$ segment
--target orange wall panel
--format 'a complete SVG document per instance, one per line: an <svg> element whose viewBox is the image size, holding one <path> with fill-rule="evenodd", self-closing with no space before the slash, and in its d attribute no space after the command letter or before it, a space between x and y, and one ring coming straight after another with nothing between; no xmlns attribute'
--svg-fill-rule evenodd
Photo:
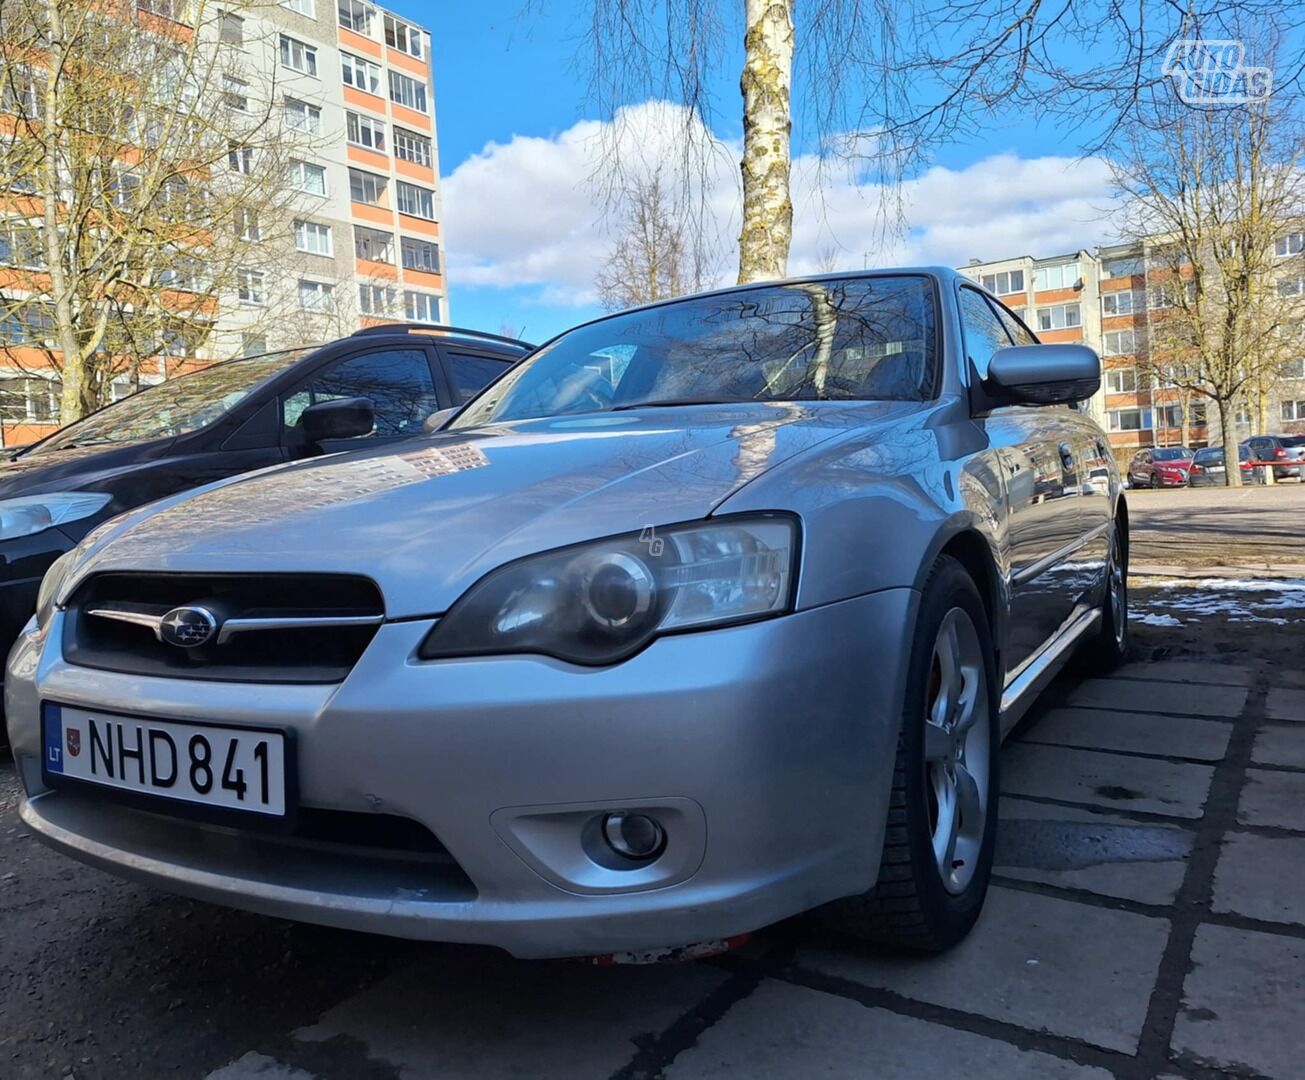
<svg viewBox="0 0 1305 1080"><path fill-rule="evenodd" d="M361 278L379 278L391 280L398 280L398 271L396 265L365 259L355 258L355 267L357 275Z"/></svg>
<svg viewBox="0 0 1305 1080"><path fill-rule="evenodd" d="M339 43L343 48L377 60L382 59L382 46L376 41L343 27L338 27Z"/></svg>
<svg viewBox="0 0 1305 1080"><path fill-rule="evenodd" d="M442 274L426 272L405 268L403 273L405 284L416 286L422 288L444 290L444 278Z"/></svg>
<svg viewBox="0 0 1305 1080"><path fill-rule="evenodd" d="M425 133L431 133L433 128L431 119L428 115L392 102L392 113L394 121L404 126Z"/></svg>
<svg viewBox="0 0 1305 1080"><path fill-rule="evenodd" d="M394 219L393 212L388 208L363 203L351 202L351 211L354 219L381 225L392 231L394 227Z"/></svg>
<svg viewBox="0 0 1305 1080"><path fill-rule="evenodd" d="M342 87L345 104L374 113L382 117L385 115L385 99L379 96L368 93L346 85Z"/></svg>
<svg viewBox="0 0 1305 1080"><path fill-rule="evenodd" d="M1077 302L1082 300L1080 289L1066 288L1065 289L1047 290L1035 293L1035 305L1044 306L1069 302Z"/></svg>
<svg viewBox="0 0 1305 1080"><path fill-rule="evenodd" d="M433 167L424 166L396 157L393 161L396 172L407 178L419 181L428 185L434 185L435 179Z"/></svg>
<svg viewBox="0 0 1305 1080"><path fill-rule="evenodd" d="M439 232L439 225L435 222L400 214L399 218L400 228L412 233L418 233L428 236L437 236Z"/></svg>
<svg viewBox="0 0 1305 1080"><path fill-rule="evenodd" d="M389 172L390 159L386 155L365 148L352 145L347 145L347 154L349 161L369 169L384 172Z"/></svg>
<svg viewBox="0 0 1305 1080"><path fill-rule="evenodd" d="M387 46L385 50L385 58L388 64L398 70L430 83L430 72L426 63L400 50Z"/></svg>

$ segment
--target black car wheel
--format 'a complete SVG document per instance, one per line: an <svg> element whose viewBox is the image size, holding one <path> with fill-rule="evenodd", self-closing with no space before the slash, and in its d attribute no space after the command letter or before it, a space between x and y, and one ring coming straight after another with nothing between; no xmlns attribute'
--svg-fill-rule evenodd
<svg viewBox="0 0 1305 1080"><path fill-rule="evenodd" d="M1115 669L1126 660L1129 644L1128 590L1127 582L1128 564L1127 534L1116 531L1112 536L1098 631L1084 643L1081 654L1084 666L1092 672L1104 674Z"/></svg>
<svg viewBox="0 0 1305 1080"><path fill-rule="evenodd" d="M966 936L980 913L990 880L997 821L999 737L996 665L985 609L974 582L958 562L944 556L927 581L913 636L886 833L877 884L867 893L835 902L824 910L828 921L844 932L899 948L928 952L944 951Z"/></svg>

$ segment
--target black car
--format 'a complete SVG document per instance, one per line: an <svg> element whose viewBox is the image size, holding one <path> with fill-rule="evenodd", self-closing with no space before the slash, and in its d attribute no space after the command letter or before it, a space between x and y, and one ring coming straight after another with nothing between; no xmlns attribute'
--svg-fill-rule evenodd
<svg viewBox="0 0 1305 1080"><path fill-rule="evenodd" d="M1197 450L1191 464L1189 475L1189 486L1224 486L1226 482L1225 473L1225 459L1223 447L1213 446ZM1239 449L1241 483L1244 485L1264 484L1265 480L1261 469L1253 465L1250 451L1244 443Z"/></svg>
<svg viewBox="0 0 1305 1080"><path fill-rule="evenodd" d="M368 328L331 344L226 361L140 391L68 426L0 463L0 660L34 611L40 580L51 563L105 519L148 502L228 476L308 456L354 448L418 434L429 414L460 404L530 351L527 343L480 332L422 325L392 324Z"/></svg>

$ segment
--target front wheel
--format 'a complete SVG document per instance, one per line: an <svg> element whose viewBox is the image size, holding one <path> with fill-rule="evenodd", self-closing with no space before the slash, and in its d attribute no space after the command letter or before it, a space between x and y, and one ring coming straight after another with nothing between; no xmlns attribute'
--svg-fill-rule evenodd
<svg viewBox="0 0 1305 1080"><path fill-rule="evenodd" d="M997 821L999 736L995 660L985 609L974 582L958 562L944 556L926 583L912 641L885 839L878 880L870 892L835 902L826 909L827 920L844 932L900 948L929 952L943 951L966 936L980 913L990 880Z"/></svg>

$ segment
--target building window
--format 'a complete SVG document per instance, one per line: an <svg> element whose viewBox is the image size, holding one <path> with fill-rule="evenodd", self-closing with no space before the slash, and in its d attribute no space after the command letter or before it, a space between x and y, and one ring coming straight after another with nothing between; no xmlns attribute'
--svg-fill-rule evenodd
<svg viewBox="0 0 1305 1080"><path fill-rule="evenodd" d="M352 112L346 112L348 142L382 153L386 150L385 137L385 127L384 122Z"/></svg>
<svg viewBox="0 0 1305 1080"><path fill-rule="evenodd" d="M1305 233L1296 232L1277 238L1275 245L1275 252L1278 257L1283 257L1298 254L1305 250Z"/></svg>
<svg viewBox="0 0 1305 1080"><path fill-rule="evenodd" d="M1103 316L1114 316L1131 315L1136 311L1136 300L1133 292L1129 291L1104 293L1101 298Z"/></svg>
<svg viewBox="0 0 1305 1080"><path fill-rule="evenodd" d="M422 113L427 112L427 96L425 83L391 70L388 74L390 97L391 101Z"/></svg>
<svg viewBox="0 0 1305 1080"><path fill-rule="evenodd" d="M267 352L267 341L264 335L246 332L241 334L241 355L247 357L261 355Z"/></svg>
<svg viewBox="0 0 1305 1080"><path fill-rule="evenodd" d="M1078 265L1076 261L1035 268L1035 290L1040 291L1071 288L1078 282Z"/></svg>
<svg viewBox="0 0 1305 1080"><path fill-rule="evenodd" d="M1305 420L1305 400L1285 400L1281 402L1281 418L1285 421L1292 421Z"/></svg>
<svg viewBox="0 0 1305 1080"><path fill-rule="evenodd" d="M374 63L346 52L341 52L342 76L344 83L358 90L375 95L379 95L380 81L380 68Z"/></svg>
<svg viewBox="0 0 1305 1080"><path fill-rule="evenodd" d="M302 252L329 257L332 255L331 228L327 225L305 220L297 220L293 223L296 249Z"/></svg>
<svg viewBox="0 0 1305 1080"><path fill-rule="evenodd" d="M330 312L333 290L333 286L325 283L306 279L301 279L298 284L298 290L300 305L303 310L319 313Z"/></svg>
<svg viewBox="0 0 1305 1080"><path fill-rule="evenodd" d="M1301 357L1289 361L1284 364L1281 370L1281 377L1287 379L1305 379L1305 357Z"/></svg>
<svg viewBox="0 0 1305 1080"><path fill-rule="evenodd" d="M233 171L247 175L252 173L253 161L253 152L252 148L229 142L228 156L229 168Z"/></svg>
<svg viewBox="0 0 1305 1080"><path fill-rule="evenodd" d="M370 36L372 23L376 13L376 8L359 0L338 0L338 13L340 26L364 36Z"/></svg>
<svg viewBox="0 0 1305 1080"><path fill-rule="evenodd" d="M315 47L284 34L280 34L280 58L282 66L294 71L312 76L317 76L317 51Z"/></svg>
<svg viewBox="0 0 1305 1080"><path fill-rule="evenodd" d="M1112 432L1133 432L1153 429L1151 409L1127 408L1107 411L1108 430Z"/></svg>
<svg viewBox="0 0 1305 1080"><path fill-rule="evenodd" d="M287 98L284 105L287 127L293 130L314 135L321 134L321 111L320 107L298 99Z"/></svg>
<svg viewBox="0 0 1305 1080"><path fill-rule="evenodd" d="M397 200L399 212L406 215L434 221L433 192L399 180L397 186L398 195Z"/></svg>
<svg viewBox="0 0 1305 1080"><path fill-rule="evenodd" d="M1127 256L1110 258L1103 261L1103 269L1108 277L1128 277L1143 274L1143 260L1141 256Z"/></svg>
<svg viewBox="0 0 1305 1080"><path fill-rule="evenodd" d="M35 377L0 377L0 420L13 423L58 423L62 385L58 380Z"/></svg>
<svg viewBox="0 0 1305 1080"><path fill-rule="evenodd" d="M411 321L435 323L440 322L440 300L438 296L411 291L404 291L405 317Z"/></svg>
<svg viewBox="0 0 1305 1080"><path fill-rule="evenodd" d="M359 284L359 291L360 311L364 314L387 317L392 316L396 306L396 290L391 287L368 284Z"/></svg>
<svg viewBox="0 0 1305 1080"><path fill-rule="evenodd" d="M1138 389L1138 378L1137 371L1132 368L1109 369L1106 373L1107 390L1111 393L1135 393Z"/></svg>
<svg viewBox="0 0 1305 1080"><path fill-rule="evenodd" d="M243 31L244 19L232 13L222 11L220 15L219 30L219 38L221 42L239 46L243 46Z"/></svg>
<svg viewBox="0 0 1305 1080"><path fill-rule="evenodd" d="M386 178L356 169L349 168L350 192L351 201L372 205L382 205L386 189Z"/></svg>
<svg viewBox="0 0 1305 1080"><path fill-rule="evenodd" d="M1182 427L1184 422L1184 407L1180 404L1172 404L1161 407L1157 410L1158 426L1162 428L1178 429ZM1207 422L1206 404L1202 402L1192 402L1187 414L1190 426L1205 426Z"/></svg>
<svg viewBox="0 0 1305 1080"><path fill-rule="evenodd" d="M266 303L265 280L265 274L261 271L242 268L237 271L237 290L239 300L243 303L263 307Z"/></svg>
<svg viewBox="0 0 1305 1080"><path fill-rule="evenodd" d="M302 161L292 161L290 167L290 180L291 186L298 190L311 194L322 196L326 196L326 172L325 167Z"/></svg>
<svg viewBox="0 0 1305 1080"><path fill-rule="evenodd" d="M227 108L239 112L249 112L248 83L236 77L225 75L222 78L222 101Z"/></svg>
<svg viewBox="0 0 1305 1080"><path fill-rule="evenodd" d="M33 68L25 64L14 64L9 67L5 78L0 81L0 111L17 114L29 119L38 119L42 116L43 96L36 72Z"/></svg>
<svg viewBox="0 0 1305 1080"><path fill-rule="evenodd" d="M0 265L29 269L42 269L45 265L41 226L8 223L0 223Z"/></svg>
<svg viewBox="0 0 1305 1080"><path fill-rule="evenodd" d="M422 32L415 27L405 23L391 15L386 14L384 18L384 35L386 44L417 58L421 58L423 54L422 39Z"/></svg>
<svg viewBox="0 0 1305 1080"><path fill-rule="evenodd" d="M1103 334L1103 355L1129 355L1135 353L1136 349L1135 335L1132 329L1126 330L1110 331Z"/></svg>
<svg viewBox="0 0 1305 1080"><path fill-rule="evenodd" d="M430 168L432 165L432 144L430 139L396 126L394 132L395 155L399 158Z"/></svg>
<svg viewBox="0 0 1305 1080"><path fill-rule="evenodd" d="M1170 281L1153 285L1148 291L1148 305L1151 310L1161 310L1186 306L1195 300L1195 283L1191 281L1180 283Z"/></svg>
<svg viewBox="0 0 1305 1080"><path fill-rule="evenodd" d="M0 317L0 346L36 345L51 348L54 344L54 326L52 314L42 306L30 305L17 310L11 310Z"/></svg>
<svg viewBox="0 0 1305 1080"><path fill-rule="evenodd" d="M257 212L249 208L237 206L233 214L233 222L236 235L239 239L250 242L258 242L261 238L261 232Z"/></svg>
<svg viewBox="0 0 1305 1080"><path fill-rule="evenodd" d="M1024 275L1022 269L988 275L982 275L981 282L984 288L996 295L1005 295L1024 292Z"/></svg>
<svg viewBox="0 0 1305 1080"><path fill-rule="evenodd" d="M1277 284L1277 294L1281 297L1297 296L1305 293L1305 275L1294 275L1278 279Z"/></svg>
<svg viewBox="0 0 1305 1080"><path fill-rule="evenodd" d="M137 0L136 5L137 10L144 13L151 14L176 22L180 22L184 6L184 0Z"/></svg>
<svg viewBox="0 0 1305 1080"><path fill-rule="evenodd" d="M394 252L393 235L384 231L355 225L353 228L355 244L355 256L359 259L391 264L394 262Z"/></svg>
<svg viewBox="0 0 1305 1080"><path fill-rule="evenodd" d="M1080 305L1076 303L1040 308L1036 311L1037 323L1039 330L1051 330L1077 327L1081 325L1081 316Z"/></svg>
<svg viewBox="0 0 1305 1080"><path fill-rule="evenodd" d="M289 10L305 16L309 18L315 18L315 7L314 0L280 0L281 6Z"/></svg>
<svg viewBox="0 0 1305 1080"><path fill-rule="evenodd" d="M438 245L432 242L404 237L402 241L402 263L405 268L424 272L439 273L439 258Z"/></svg>

